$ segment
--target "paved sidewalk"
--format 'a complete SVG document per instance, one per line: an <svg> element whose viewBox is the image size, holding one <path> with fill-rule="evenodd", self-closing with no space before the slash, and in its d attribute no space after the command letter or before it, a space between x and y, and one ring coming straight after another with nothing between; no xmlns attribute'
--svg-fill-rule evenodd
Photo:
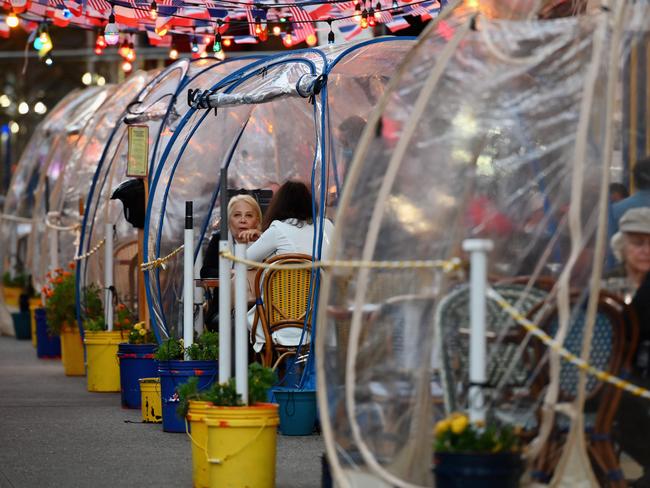
<svg viewBox="0 0 650 488"><path fill-rule="evenodd" d="M140 410L121 409L119 393L91 393L86 391L86 377L65 377L60 360L39 360L30 341L21 341L8 337L0 337L0 488L88 487L92 488L137 487L192 487L191 456L189 440L185 434L164 433L160 424L141 424ZM320 486L320 456L324 449L321 437L316 435L305 437L285 437L278 434L278 453L276 483L278 488L314 488Z"/></svg>

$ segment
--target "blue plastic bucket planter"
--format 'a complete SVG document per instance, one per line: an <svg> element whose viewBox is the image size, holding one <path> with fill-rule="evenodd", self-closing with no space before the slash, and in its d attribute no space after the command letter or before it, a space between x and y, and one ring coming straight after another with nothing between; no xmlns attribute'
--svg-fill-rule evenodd
<svg viewBox="0 0 650 488"><path fill-rule="evenodd" d="M451 453L435 452L434 456L436 488L462 488L466 487L479 488L490 488L494 487L515 488L519 486L519 479L523 471L523 463L519 454L511 452L479 454Z"/></svg>
<svg viewBox="0 0 650 488"><path fill-rule="evenodd" d="M119 359L120 377L121 405L126 408L141 409L141 395L139 379L144 378L156 377L158 374L158 366L153 354L156 347L156 344L136 344L120 343L118 346L118 351L117 355Z"/></svg>
<svg viewBox="0 0 650 488"><path fill-rule="evenodd" d="M192 377L199 377L198 386L199 390L204 390L210 387L216 379L218 370L217 361L203 361L191 360L187 361L177 360L171 360L169 361L159 361L158 366L158 372L160 377L162 404L162 418L163 430L166 432L186 432L185 419L177 415L176 411L179 401L178 395L176 390L178 386L186 382Z"/></svg>
<svg viewBox="0 0 650 488"><path fill-rule="evenodd" d="M31 320L29 312L20 312L11 314L15 333L16 339L21 340L31 340Z"/></svg>
<svg viewBox="0 0 650 488"><path fill-rule="evenodd" d="M40 358L61 358L61 346L59 336L51 336L48 331L47 325L46 312L45 308L37 308L35 311L36 329L37 335L37 356Z"/></svg>
<svg viewBox="0 0 650 488"><path fill-rule="evenodd" d="M316 391L291 388L275 387L273 393L276 401L279 405L280 423L280 430L283 435L290 435L294 436L303 435L311 435L313 431L316 419Z"/></svg>

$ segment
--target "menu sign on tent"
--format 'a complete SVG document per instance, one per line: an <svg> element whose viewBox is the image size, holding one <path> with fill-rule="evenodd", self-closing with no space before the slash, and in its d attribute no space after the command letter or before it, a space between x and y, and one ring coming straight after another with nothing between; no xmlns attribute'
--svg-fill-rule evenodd
<svg viewBox="0 0 650 488"><path fill-rule="evenodd" d="M148 163L148 145L149 135L148 126L135 125L128 128L128 149L127 176L132 177L147 177Z"/></svg>

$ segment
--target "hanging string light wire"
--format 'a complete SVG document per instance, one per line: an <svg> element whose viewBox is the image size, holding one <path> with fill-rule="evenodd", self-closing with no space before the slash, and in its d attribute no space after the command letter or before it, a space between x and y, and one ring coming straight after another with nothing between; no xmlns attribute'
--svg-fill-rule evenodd
<svg viewBox="0 0 650 488"><path fill-rule="evenodd" d="M365 1L357 0L354 4L354 13L334 17L306 20L291 18L291 24L311 24L316 25L325 23L329 26L328 43L334 34L331 28L333 22L355 19L364 28L371 25L370 16L373 20L381 18L381 12L398 15L411 15L418 16L419 14L409 14L403 12L404 6L399 4L397 0L392 0L391 7L384 7L379 0L373 10L371 2L372 16L366 6ZM142 11L150 14L155 5L156 14L160 15L157 4L153 0L149 7L113 0L106 0L111 7L109 18L86 15L85 17L96 24L100 22L107 22L104 31L104 38L108 45L110 37L116 38L115 43L119 40L119 31L115 20L114 7L118 6L138 11ZM271 5L261 4L254 4L261 10L275 9L281 12L283 8L294 7L304 7L325 5L332 6L339 4L350 4L349 0L330 0L326 1L314 0L299 2L279 2ZM217 3L212 3L210 8L217 8L221 7L226 10L230 7L243 9L252 5L246 1L230 0L221 0ZM172 26L167 28L165 34L184 35L195 39L196 26L193 26L190 33L187 28ZM167 19L178 19L194 21L208 21L212 19L201 19L180 13L164 14ZM258 22L245 19L229 19L228 24L232 26L257 26ZM404 5L409 8L424 4L435 4L435 0L417 0ZM36 16L28 10L17 15L19 18L28 21L34 21ZM150 22L140 19L140 25L135 31L141 33ZM196 8L196 4L186 4L182 2L175 8L192 7ZM279 25L274 25L272 29L274 35L282 35L278 30ZM283 12L282 16L278 15L277 22L282 23L287 20ZM112 35L106 37L106 27ZM290 29L284 36L291 36Z"/></svg>

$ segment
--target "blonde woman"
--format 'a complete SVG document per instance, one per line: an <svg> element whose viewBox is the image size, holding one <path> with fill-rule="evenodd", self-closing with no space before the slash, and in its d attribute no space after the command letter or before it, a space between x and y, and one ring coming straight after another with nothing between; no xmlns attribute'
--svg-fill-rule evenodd
<svg viewBox="0 0 650 488"><path fill-rule="evenodd" d="M242 242L240 237L244 231L261 230L262 215L261 208L255 199L249 195L242 194L232 197L229 202L227 211L228 217L228 222L230 234L235 242ZM200 272L201 278L219 278L219 248L220 234L217 230L211 237L204 258L203 265ZM210 330L216 330L218 327L218 315L219 305L218 294L215 292L209 300L208 309L205 315L205 321L206 327Z"/></svg>

